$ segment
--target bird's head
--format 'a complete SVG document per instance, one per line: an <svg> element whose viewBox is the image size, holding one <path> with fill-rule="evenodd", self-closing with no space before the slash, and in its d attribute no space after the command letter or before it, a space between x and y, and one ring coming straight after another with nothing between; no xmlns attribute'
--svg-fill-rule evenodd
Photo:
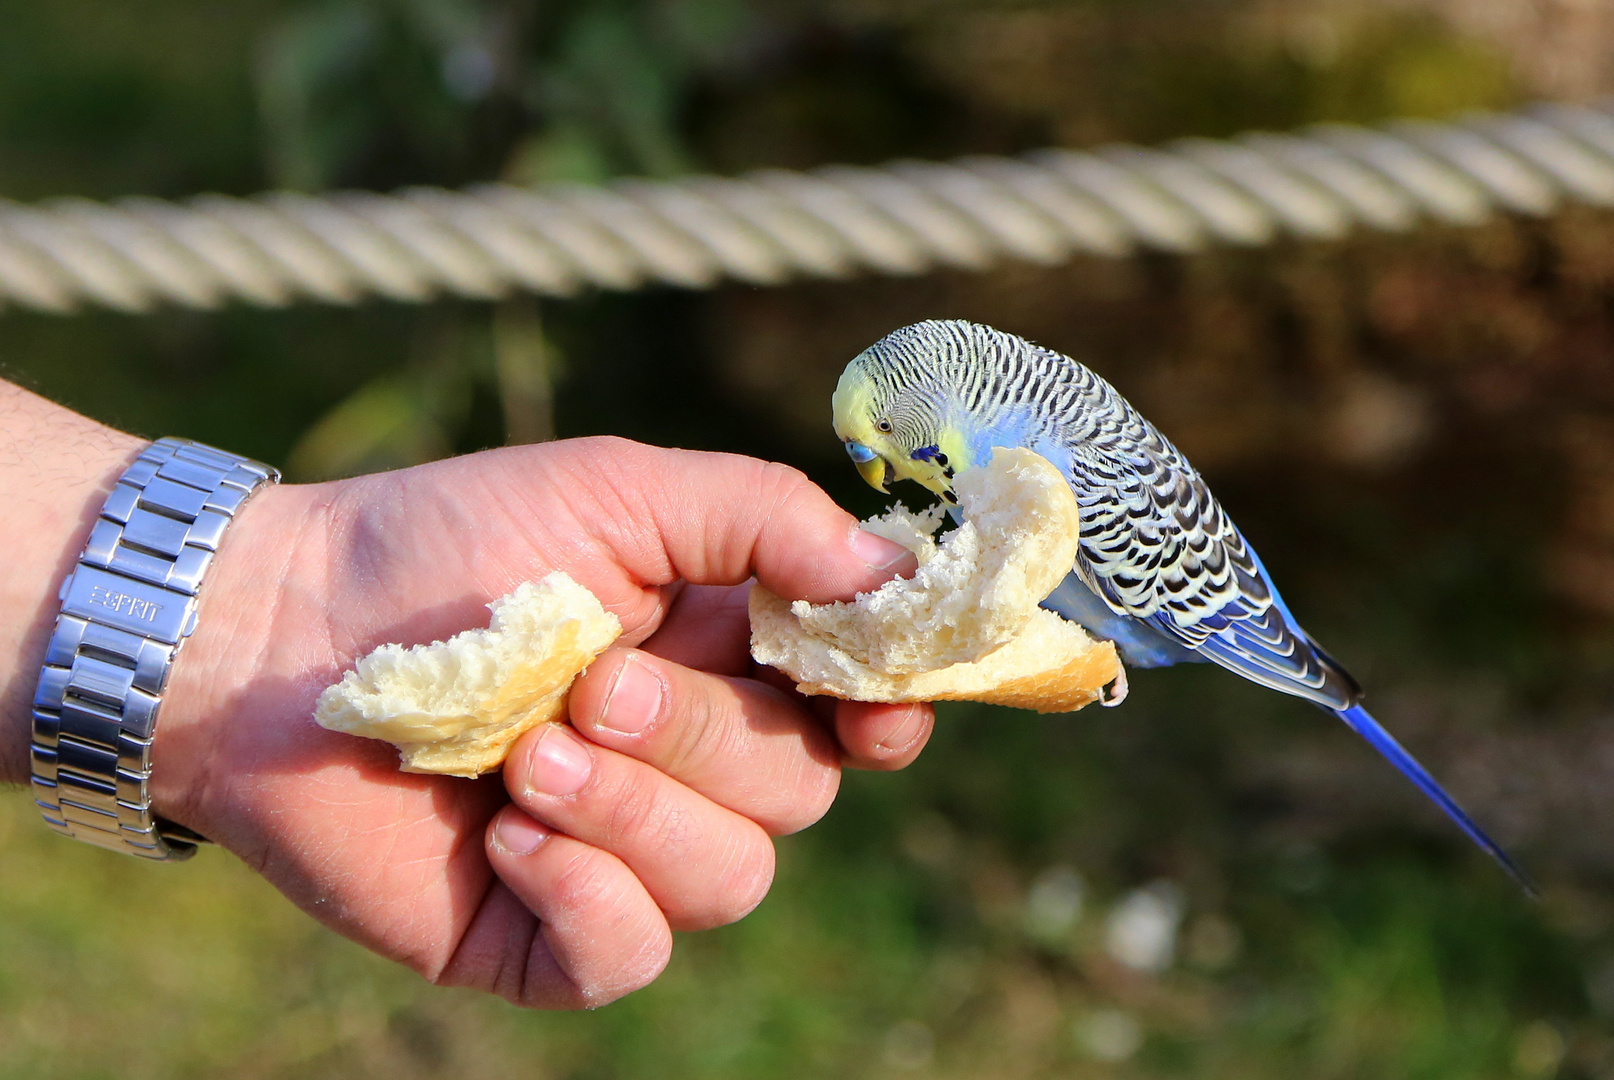
<svg viewBox="0 0 1614 1080"><path fill-rule="evenodd" d="M959 413L956 394L947 386L935 361L948 344L945 328L970 324L927 322L896 331L854 358L842 375L833 398L834 428L864 480L883 493L894 480L911 479L940 495L950 503L957 503L951 486L955 472L973 465L966 441L951 419Z"/></svg>

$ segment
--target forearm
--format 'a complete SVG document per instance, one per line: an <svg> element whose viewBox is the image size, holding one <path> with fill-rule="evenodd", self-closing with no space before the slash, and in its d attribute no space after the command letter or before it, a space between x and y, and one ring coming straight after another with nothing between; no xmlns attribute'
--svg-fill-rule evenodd
<svg viewBox="0 0 1614 1080"><path fill-rule="evenodd" d="M57 590L83 547L98 510L116 479L145 443L0 380L0 630L0 782L27 782L30 704L58 606Z"/></svg>

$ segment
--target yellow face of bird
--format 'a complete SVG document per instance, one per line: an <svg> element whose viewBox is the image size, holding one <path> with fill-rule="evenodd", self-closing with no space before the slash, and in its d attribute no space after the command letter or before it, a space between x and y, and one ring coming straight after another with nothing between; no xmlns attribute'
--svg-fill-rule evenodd
<svg viewBox="0 0 1614 1080"><path fill-rule="evenodd" d="M864 480L881 492L887 491L889 484L898 479L914 480L953 504L952 480L956 470L970 466L967 448L957 433L941 430L938 424L914 417L911 409L898 418L892 402L880 400L877 387L855 360L843 373L833 397L834 428Z"/></svg>

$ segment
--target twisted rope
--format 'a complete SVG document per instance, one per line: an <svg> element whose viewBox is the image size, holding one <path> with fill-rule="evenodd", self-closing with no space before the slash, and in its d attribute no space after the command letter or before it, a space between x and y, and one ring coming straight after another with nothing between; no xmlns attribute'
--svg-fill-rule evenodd
<svg viewBox="0 0 1614 1080"><path fill-rule="evenodd" d="M1376 129L1328 125L1293 135L1252 134L1226 141L1187 139L1156 150L1119 145L1086 152L1048 150L1016 158L970 157L947 163L899 162L879 168L832 166L801 173L767 169L737 178L698 176L663 182L628 179L597 188L484 186L458 192L419 187L391 195L349 192L316 197L276 192L245 199L206 195L175 203L136 197L106 205L76 198L29 205L0 201L0 303L60 313L91 304L137 313L165 303L208 309L233 301L275 307L305 300L347 305L372 296L417 303L443 294L490 299L521 291L564 298L589 287L629 290L655 282L704 289L726 278L760 284L868 273L914 275L942 266L978 270L1008 257L1052 266L1080 252L1119 257L1141 246L1186 253L1214 244L1261 245L1285 234L1307 239L1336 239L1355 227L1402 231L1422 219L1469 225L1499 212L1547 215L1565 200L1614 206L1614 115L1596 108L1541 104L1514 116L1480 115L1447 124L1407 121Z"/></svg>

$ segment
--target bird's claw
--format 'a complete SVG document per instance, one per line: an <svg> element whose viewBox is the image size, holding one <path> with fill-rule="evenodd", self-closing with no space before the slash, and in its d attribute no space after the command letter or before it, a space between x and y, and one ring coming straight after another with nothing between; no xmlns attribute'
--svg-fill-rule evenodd
<svg viewBox="0 0 1614 1080"><path fill-rule="evenodd" d="M1122 668L1116 678L1100 691L1099 703L1104 707L1114 707L1119 705L1127 698L1129 691L1129 686L1125 669Z"/></svg>

